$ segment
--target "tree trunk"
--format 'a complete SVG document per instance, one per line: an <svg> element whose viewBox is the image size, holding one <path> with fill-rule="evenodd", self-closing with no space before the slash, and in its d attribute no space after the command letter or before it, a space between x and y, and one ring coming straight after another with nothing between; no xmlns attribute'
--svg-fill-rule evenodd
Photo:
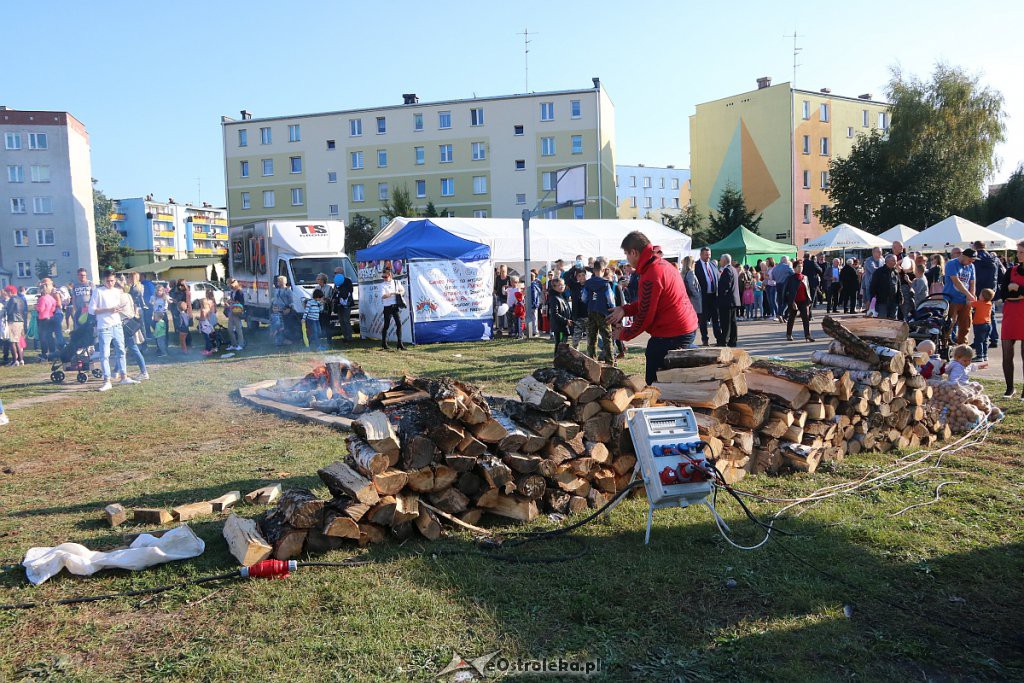
<svg viewBox="0 0 1024 683"><path fill-rule="evenodd" d="M592 384L601 384L601 366L598 361L574 349L566 343L562 343L557 348L554 359L554 366L587 380Z"/></svg>
<svg viewBox="0 0 1024 683"><path fill-rule="evenodd" d="M794 382L805 384L809 391L817 393L831 393L835 391L835 378L827 371L808 369L799 369L764 360L757 360L750 366L753 371L767 374Z"/></svg>

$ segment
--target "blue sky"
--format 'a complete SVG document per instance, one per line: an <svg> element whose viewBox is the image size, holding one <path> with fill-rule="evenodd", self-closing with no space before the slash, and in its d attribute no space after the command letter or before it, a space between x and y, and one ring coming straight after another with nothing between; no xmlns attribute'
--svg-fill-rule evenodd
<svg viewBox="0 0 1024 683"><path fill-rule="evenodd" d="M830 87L835 94L882 93L892 64L911 74L928 75L938 60L962 66L1005 95L1009 141L999 149L1002 180L1024 159L1024 42L1018 33L1024 22L1024 2L938 2L874 3L756 2L702 3L651 0L641 3L564 0L501 2L488 1L264 2L175 1L162 3L101 1L93 5L59 0L45 3L13 3L4 10L6 65L0 80L0 104L19 109L68 110L83 121L91 134L93 173L109 196L172 196L179 201L196 201L200 181L203 200L221 204L224 199L220 117L248 109L259 117L400 103L402 92L417 92L422 101L524 92L522 28L531 30L530 91L590 87L592 76L599 76L616 106L617 162L689 167L688 118L697 103L754 88L757 76L770 75L777 84L792 78L792 31L802 34L798 88Z"/></svg>

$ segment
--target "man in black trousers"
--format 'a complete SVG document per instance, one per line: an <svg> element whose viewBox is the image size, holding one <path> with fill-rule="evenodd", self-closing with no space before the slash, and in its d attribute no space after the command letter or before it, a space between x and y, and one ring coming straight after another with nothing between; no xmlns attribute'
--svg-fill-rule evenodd
<svg viewBox="0 0 1024 683"><path fill-rule="evenodd" d="M711 252L706 246L700 250L700 258L694 265L694 271L701 293L701 311L698 315L701 338L704 346L709 346L708 329L708 321L710 320L716 341L721 338L721 329L717 302L716 298L719 276L718 266L710 258Z"/></svg>
<svg viewBox="0 0 1024 683"><path fill-rule="evenodd" d="M717 288L716 302L721 332L720 336L716 334L716 341L718 346L737 347L738 333L736 321L736 311L742 304L739 283L738 273L732 265L732 260L730 254L723 254L720 261L720 275Z"/></svg>

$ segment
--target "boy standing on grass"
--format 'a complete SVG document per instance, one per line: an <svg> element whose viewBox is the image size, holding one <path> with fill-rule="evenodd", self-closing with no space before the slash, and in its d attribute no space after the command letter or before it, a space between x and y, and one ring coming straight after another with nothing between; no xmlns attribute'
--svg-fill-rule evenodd
<svg viewBox="0 0 1024 683"><path fill-rule="evenodd" d="M979 298L970 303L972 315L973 343L976 358L980 361L987 361L987 353L989 346L989 339L991 332L992 310L995 293L993 289L986 288L981 290Z"/></svg>
<svg viewBox="0 0 1024 683"><path fill-rule="evenodd" d="M315 349L321 351L325 350L321 343L320 317L323 310L323 305L324 293L320 288L313 291L312 298L305 300L304 319L308 344L308 348Z"/></svg>

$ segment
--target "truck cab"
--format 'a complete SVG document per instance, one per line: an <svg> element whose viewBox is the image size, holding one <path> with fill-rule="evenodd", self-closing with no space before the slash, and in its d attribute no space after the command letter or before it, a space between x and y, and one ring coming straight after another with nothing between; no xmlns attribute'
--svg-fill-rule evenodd
<svg viewBox="0 0 1024 683"><path fill-rule="evenodd" d="M358 282L356 269L347 254L340 257L280 255L278 259L276 275L284 276L292 289L292 298L300 312L306 299L311 298L316 286L316 276L323 272L327 277L329 282L333 283L336 268L341 267L345 276L354 283ZM353 304L349 312L354 327L358 322L358 286L353 288Z"/></svg>

